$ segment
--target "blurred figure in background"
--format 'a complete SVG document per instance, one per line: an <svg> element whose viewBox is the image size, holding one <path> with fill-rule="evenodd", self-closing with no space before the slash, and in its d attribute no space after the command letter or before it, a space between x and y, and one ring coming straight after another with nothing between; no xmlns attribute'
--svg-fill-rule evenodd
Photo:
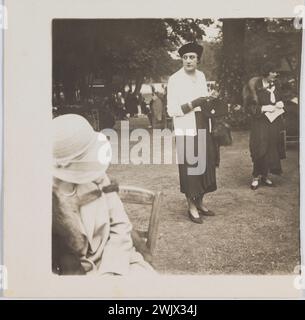
<svg viewBox="0 0 305 320"><path fill-rule="evenodd" d="M158 92L154 92L152 96L151 113L152 123L152 127L155 129L164 129L165 126L166 116L165 108L162 99L162 95Z"/></svg>
<svg viewBox="0 0 305 320"><path fill-rule="evenodd" d="M123 97L121 92L118 92L116 96L116 110L117 120L122 120L126 119L126 113L127 113L125 105L125 99Z"/></svg>

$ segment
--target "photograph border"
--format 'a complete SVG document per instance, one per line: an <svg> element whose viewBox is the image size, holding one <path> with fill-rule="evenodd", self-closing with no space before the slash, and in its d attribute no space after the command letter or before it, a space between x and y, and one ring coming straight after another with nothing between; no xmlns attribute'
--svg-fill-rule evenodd
<svg viewBox="0 0 305 320"><path fill-rule="evenodd" d="M296 16L295 7L303 4L301 0L287 0L280 2L274 0L236 1L189 1L193 4L186 7L183 1L175 1L175 9L172 1L157 0L144 5L141 0L125 1L90 0L90 2L83 0L22 0L10 0L5 2L8 14L8 26L4 33L4 170L4 214L3 221L4 263L8 271L8 289L4 291L5 297L37 297L44 298L61 297L118 299L131 298L211 299L216 298L300 298L303 292L295 285L301 275L248 276L242 275L192 276L159 276L155 278L145 278L145 289L140 278L104 278L76 276L59 277L53 274L51 268L51 194L52 190L51 161L52 77L52 19L57 18L135 18L199 17L220 18L273 17L284 18ZM300 217L301 229L305 230L303 195L304 172L300 166ZM302 149L304 133L304 120L302 120L300 134L300 164L305 160L305 155ZM304 81L301 82L301 107L300 120L303 114L302 109L304 103ZM304 232L301 232L301 255L304 262ZM305 54L302 50L302 81L305 77L304 64ZM197 7L204 8L201 15ZM43 134L36 134L42 129Z"/></svg>

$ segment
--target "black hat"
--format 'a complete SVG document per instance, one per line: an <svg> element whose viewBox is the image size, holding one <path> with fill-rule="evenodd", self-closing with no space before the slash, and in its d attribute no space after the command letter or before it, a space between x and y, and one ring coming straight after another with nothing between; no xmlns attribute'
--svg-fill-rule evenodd
<svg viewBox="0 0 305 320"><path fill-rule="evenodd" d="M199 60L203 52L203 47L194 42L193 42L183 45L178 51L179 54L182 58L183 56L183 55L190 52L194 52L197 53Z"/></svg>
<svg viewBox="0 0 305 320"><path fill-rule="evenodd" d="M263 62L262 64L261 71L263 76L268 76L270 72L277 72L277 67L275 63L276 62L270 61L266 61L268 62Z"/></svg>

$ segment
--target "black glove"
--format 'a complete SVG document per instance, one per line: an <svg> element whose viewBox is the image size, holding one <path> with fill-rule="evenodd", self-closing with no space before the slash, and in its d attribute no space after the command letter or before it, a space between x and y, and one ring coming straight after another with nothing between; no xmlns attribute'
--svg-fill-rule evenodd
<svg viewBox="0 0 305 320"><path fill-rule="evenodd" d="M198 106L203 107L204 107L206 103L206 101L210 98L206 97L202 97L198 98L192 101L191 103L193 107L193 108L200 107Z"/></svg>
<svg viewBox="0 0 305 320"><path fill-rule="evenodd" d="M181 107L182 112L185 114L186 114L193 110L194 108L199 107L204 107L208 98L204 97L200 97L200 98L195 99L190 103L183 104Z"/></svg>
<svg viewBox="0 0 305 320"><path fill-rule="evenodd" d="M182 112L185 114L186 114L193 110L193 106L187 103L185 105L184 103L181 107Z"/></svg>

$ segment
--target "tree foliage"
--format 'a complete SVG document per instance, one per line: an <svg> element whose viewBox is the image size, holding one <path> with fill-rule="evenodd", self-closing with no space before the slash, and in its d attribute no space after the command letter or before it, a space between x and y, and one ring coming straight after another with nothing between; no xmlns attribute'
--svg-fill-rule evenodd
<svg viewBox="0 0 305 320"><path fill-rule="evenodd" d="M214 23L209 19L101 19L97 20L65 19L58 19L53 21L53 78L54 90L58 90L58 84L62 84L67 101L73 103L75 88L80 89L81 97L87 99L90 95L90 86L95 78L102 79L109 93L123 89L126 84L135 84L135 92L139 92L142 83L149 79L160 81L161 77L170 75L178 69L181 61L173 59L169 53L173 52L185 41L201 40L205 34L204 27ZM213 42L203 42L204 50L203 58L199 68L204 71L208 80L214 80L220 83L221 96L226 97L233 110L238 111L231 115L232 122L237 123L247 121L243 108L237 110L234 105L242 105L242 88L244 84L250 77L260 74L260 67L263 61L270 60L278 63L280 69L281 61L285 58L290 67L295 70L297 78L300 62L295 63L297 54L300 50L301 42L301 32L293 29L293 19L262 19L223 19L221 40Z"/></svg>
<svg viewBox="0 0 305 320"><path fill-rule="evenodd" d="M54 20L53 25L53 74L54 84L62 83L68 100L72 100L75 88L80 88L82 96L89 96L88 87L94 78L102 78L110 92L118 88L122 88L125 84L132 83L136 84L135 90L138 91L145 78L152 78L157 79L164 75L168 75L177 70L177 63L168 53L175 50L182 40L192 41L199 38L204 34L203 25L210 24L210 20L188 19L130 19L70 20Z"/></svg>
<svg viewBox="0 0 305 320"><path fill-rule="evenodd" d="M203 71L208 81L214 81L218 82L219 80L219 65L221 64L222 50L222 43L218 41L213 41L209 42L205 40L202 44L204 48L204 52L199 66L199 70Z"/></svg>

